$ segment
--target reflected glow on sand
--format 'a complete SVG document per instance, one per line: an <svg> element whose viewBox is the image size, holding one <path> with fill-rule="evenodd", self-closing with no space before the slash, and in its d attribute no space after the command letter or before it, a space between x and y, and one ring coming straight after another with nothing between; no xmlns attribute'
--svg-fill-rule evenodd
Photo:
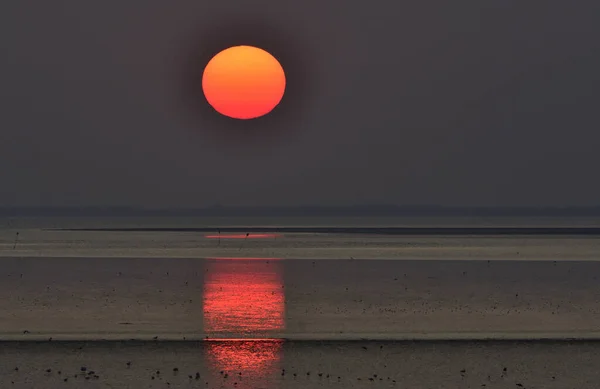
<svg viewBox="0 0 600 389"><path fill-rule="evenodd" d="M281 260L267 259L258 262L256 258L250 259L224 258L208 260L205 276L203 303L204 328L208 338L206 342L207 360L216 380L226 380L231 384L235 383L237 388L246 388L252 382L266 382L274 378L279 369L283 340L271 338L285 329L285 301Z"/></svg>
<svg viewBox="0 0 600 389"><path fill-rule="evenodd" d="M265 377L278 371L282 348L283 344L283 340L277 339L265 340L214 340L206 342L207 354L209 363L213 370L227 372L232 376L241 373L243 377L250 377L255 378Z"/></svg>
<svg viewBox="0 0 600 389"><path fill-rule="evenodd" d="M229 337L248 338L271 338L276 333L284 329L284 313L285 309L282 270L282 264L280 260L257 261L233 260L229 259L207 261L203 301L204 317L204 329L210 338Z"/></svg>

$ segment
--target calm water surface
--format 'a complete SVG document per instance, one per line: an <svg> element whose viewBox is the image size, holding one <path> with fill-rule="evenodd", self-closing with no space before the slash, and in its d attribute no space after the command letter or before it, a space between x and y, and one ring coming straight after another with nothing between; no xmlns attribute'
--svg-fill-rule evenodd
<svg viewBox="0 0 600 389"><path fill-rule="evenodd" d="M0 327L3 338L54 339L137 339L274 338L325 340L380 339L479 337L593 336L600 331L600 262L507 261L284 260L269 258L160 259L152 258L3 258L0 270L2 298L0 302Z"/></svg>

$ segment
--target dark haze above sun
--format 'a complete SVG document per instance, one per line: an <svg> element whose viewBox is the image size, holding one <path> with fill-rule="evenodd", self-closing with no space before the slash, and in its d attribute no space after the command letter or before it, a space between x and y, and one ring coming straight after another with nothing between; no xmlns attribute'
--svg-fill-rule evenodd
<svg viewBox="0 0 600 389"><path fill-rule="evenodd" d="M236 119L252 119L261 117L272 111L281 101L285 92L286 80L284 71L278 60L265 50L251 46L234 46L220 52L209 61L204 70L202 80L202 88L207 102L220 114Z"/></svg>

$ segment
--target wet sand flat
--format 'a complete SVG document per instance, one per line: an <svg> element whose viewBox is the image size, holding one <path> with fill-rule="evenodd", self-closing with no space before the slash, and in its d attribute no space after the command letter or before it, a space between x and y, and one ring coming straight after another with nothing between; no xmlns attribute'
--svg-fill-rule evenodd
<svg viewBox="0 0 600 389"><path fill-rule="evenodd" d="M27 225L0 229L0 387L31 388L337 388L390 387L433 388L597 388L600 329L600 238L586 235L498 235L492 236L410 235L286 232L264 239L213 237L198 231L55 231L65 224L34 221ZM525 223L530 226L598 227L595 221ZM198 228L198 222L175 220L172 225ZM71 222L76 227L98 225L98 220ZM147 227L152 223L146 220L132 226ZM417 220L423 226L439 224ZM110 221L108 227L127 223ZM513 222L503 221L501 225L514 226ZM344 225L357 226L357 220Z"/></svg>
<svg viewBox="0 0 600 389"><path fill-rule="evenodd" d="M279 342L256 342L1 342L0 347L0 387L7 388L257 388L269 389L306 388L481 388L562 388L595 389L600 378L597 366L600 361L597 342Z"/></svg>

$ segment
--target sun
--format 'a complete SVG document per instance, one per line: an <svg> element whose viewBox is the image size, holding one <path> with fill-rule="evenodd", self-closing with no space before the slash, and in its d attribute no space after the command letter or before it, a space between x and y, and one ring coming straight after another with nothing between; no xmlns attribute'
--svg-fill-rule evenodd
<svg viewBox="0 0 600 389"><path fill-rule="evenodd" d="M268 114L281 102L286 89L286 77L282 66L274 56L261 48L250 46L234 46L219 52L209 61L204 70L202 80L202 88L207 101L215 110L221 114L232 118L245 120L258 118Z"/></svg>

